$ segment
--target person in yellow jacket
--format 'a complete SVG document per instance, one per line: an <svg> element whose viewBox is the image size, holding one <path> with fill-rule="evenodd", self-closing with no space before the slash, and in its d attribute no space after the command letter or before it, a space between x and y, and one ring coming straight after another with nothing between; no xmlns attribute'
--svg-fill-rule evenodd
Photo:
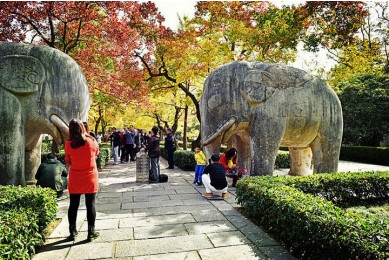
<svg viewBox="0 0 389 260"><path fill-rule="evenodd" d="M206 165L206 158L205 154L201 151L201 147L200 146L196 146L195 149L195 155L194 155L196 163L195 172L194 182L193 183L197 185L202 185L202 176L204 169Z"/></svg>

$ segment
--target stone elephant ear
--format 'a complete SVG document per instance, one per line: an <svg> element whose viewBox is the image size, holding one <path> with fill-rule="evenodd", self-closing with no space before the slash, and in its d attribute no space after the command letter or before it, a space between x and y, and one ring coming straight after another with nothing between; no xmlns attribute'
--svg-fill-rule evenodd
<svg viewBox="0 0 389 260"><path fill-rule="evenodd" d="M272 75L265 71L254 70L250 70L245 74L241 91L242 96L250 103L255 104L259 104L264 102L271 97L274 92L277 88L277 84Z"/></svg>
<svg viewBox="0 0 389 260"><path fill-rule="evenodd" d="M43 64L36 58L30 56L20 55L10 55L6 56L0 57L0 86L11 92L15 94L27 94L37 92L45 79L45 70Z"/></svg>

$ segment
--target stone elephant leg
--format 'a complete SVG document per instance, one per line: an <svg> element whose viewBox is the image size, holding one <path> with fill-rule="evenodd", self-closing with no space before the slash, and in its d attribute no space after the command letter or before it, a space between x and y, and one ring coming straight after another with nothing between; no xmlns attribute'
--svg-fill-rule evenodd
<svg viewBox="0 0 389 260"><path fill-rule="evenodd" d="M312 151L310 147L303 148L299 148L291 147L289 148L290 160L291 160L290 164L290 168L289 175L298 176L305 176L310 175L313 173L311 167L312 155Z"/></svg>
<svg viewBox="0 0 389 260"><path fill-rule="evenodd" d="M328 173L337 172L340 150L341 142L339 141L328 140L327 138L323 139L317 136L313 142L312 142L311 146L313 154L313 160L314 166L313 173Z"/></svg>
<svg viewBox="0 0 389 260"><path fill-rule="evenodd" d="M228 149L233 147L237 149L238 153L238 163L237 161L240 170L242 170L245 165L247 169L250 169L250 145L249 138L248 134L244 133L240 133L239 135L234 135L229 139L228 144Z"/></svg>
<svg viewBox="0 0 389 260"><path fill-rule="evenodd" d="M29 184L34 184L35 182L35 175L41 163L41 153L42 137L41 135L37 135L37 136L33 138L31 143L26 146L25 153L25 169L26 183Z"/></svg>
<svg viewBox="0 0 389 260"><path fill-rule="evenodd" d="M19 101L14 95L0 88L0 166L0 185L25 185L24 166L25 141L24 136L24 126L22 120L22 113Z"/></svg>
<svg viewBox="0 0 389 260"><path fill-rule="evenodd" d="M251 125L250 134L251 138L250 142L251 156L251 167L250 174L258 176L259 175L273 175L275 161L277 154L285 128L285 119L281 117L268 117L257 114L254 121Z"/></svg>

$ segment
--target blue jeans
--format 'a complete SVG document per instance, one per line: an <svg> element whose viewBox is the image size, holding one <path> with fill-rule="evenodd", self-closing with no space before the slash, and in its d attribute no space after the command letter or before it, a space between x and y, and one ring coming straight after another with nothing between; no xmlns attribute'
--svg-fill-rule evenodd
<svg viewBox="0 0 389 260"><path fill-rule="evenodd" d="M159 181L160 173L159 157L155 158L150 158L151 168L152 173L150 181Z"/></svg>
<svg viewBox="0 0 389 260"><path fill-rule="evenodd" d="M198 182L202 183L202 175L205 168L205 165L196 165L195 169L195 173L194 182Z"/></svg>

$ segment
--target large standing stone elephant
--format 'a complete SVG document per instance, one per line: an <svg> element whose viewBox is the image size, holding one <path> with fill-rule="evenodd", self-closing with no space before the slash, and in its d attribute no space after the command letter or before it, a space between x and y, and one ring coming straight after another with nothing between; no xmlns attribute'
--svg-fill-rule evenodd
<svg viewBox="0 0 389 260"><path fill-rule="evenodd" d="M40 162L41 134L46 133L51 135L56 143L60 144L68 138L68 122L73 118L87 119L89 108L89 94L84 74L78 65L72 58L56 49L44 46L38 46L16 43L0 42L0 185L25 185L27 181L32 181Z"/></svg>
<svg viewBox="0 0 389 260"><path fill-rule="evenodd" d="M341 104L334 91L322 80L296 68L278 64L255 62L232 62L221 67L212 73L206 80L200 104L201 118L201 129L202 143L207 156L219 153L221 144L228 143L229 147L234 146L238 151L238 164L247 166L250 170L252 175L265 175L273 173L277 152L280 146L289 147L291 159L290 175L305 175L322 172L333 172L337 171L343 127ZM310 166L313 154L313 172Z"/></svg>

